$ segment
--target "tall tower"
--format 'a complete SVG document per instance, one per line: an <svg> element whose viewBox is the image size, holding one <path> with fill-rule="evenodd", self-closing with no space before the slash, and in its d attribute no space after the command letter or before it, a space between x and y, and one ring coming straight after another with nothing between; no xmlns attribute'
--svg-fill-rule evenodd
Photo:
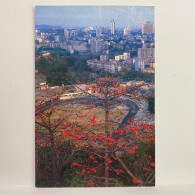
<svg viewBox="0 0 195 195"><path fill-rule="evenodd" d="M146 23L142 25L142 34L150 34L154 33L154 25L149 21L146 22Z"/></svg>
<svg viewBox="0 0 195 195"><path fill-rule="evenodd" d="M111 34L114 35L115 33L115 21L113 19L111 22Z"/></svg>

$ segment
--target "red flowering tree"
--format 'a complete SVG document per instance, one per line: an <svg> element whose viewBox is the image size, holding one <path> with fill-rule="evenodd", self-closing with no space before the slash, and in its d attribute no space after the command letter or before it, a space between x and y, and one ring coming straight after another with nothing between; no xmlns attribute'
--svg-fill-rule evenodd
<svg viewBox="0 0 195 195"><path fill-rule="evenodd" d="M148 158L143 158L143 155L146 157L147 154L142 154L142 155L136 154L138 147L136 144L141 141L140 140L148 142L154 141L154 126L149 126L144 123L132 122L128 121L129 124L121 126L118 123L118 128L114 130L112 125L111 117L114 113L110 111L112 106L114 105L127 100L119 98L126 95L126 89L120 86L119 78L111 78L105 77L102 79L97 79L96 84L86 86L86 89L92 89L92 96L102 100L101 106L104 108L104 129L102 126L103 133L90 134L89 132L84 135L88 137L88 146L91 150L90 152L94 154L89 157L97 162L96 157L104 159L102 163L104 167L104 176L101 178L105 180L104 186L109 186L110 181L117 180L113 178L109 178L109 172L114 172L118 175L125 172L130 177L134 184L145 185L150 185L154 180L154 163L150 163L151 157L147 159ZM136 155L140 164L139 167L143 167L144 171L148 171L146 173L142 173L142 175L145 174L144 177L145 181L136 177L131 169L131 164L129 168L129 163L125 164L125 159L120 158L120 156L129 156L126 154ZM96 120L95 114L91 120L93 124L93 128L96 127L99 129L99 124ZM114 168L114 161L118 161L118 162L124 170ZM87 174L92 173L96 173L95 168L91 168L91 172L89 171L82 170L82 174L86 173ZM128 90L133 92L134 97L138 88L144 85L141 85ZM96 150L97 148L101 148L101 151ZM91 137L92 141L89 141ZM82 168L82 165L78 166ZM150 142L149 146L152 145Z"/></svg>
<svg viewBox="0 0 195 195"><path fill-rule="evenodd" d="M132 99L136 102L137 106L141 106L141 101L145 101L143 97L137 95L137 91L141 85L128 90L128 94L130 94L130 98L125 98L127 89L119 83L119 78L108 78L107 76L101 79L97 79L95 83L87 83L83 93L90 94L91 99L83 100L76 99L75 102L69 102L76 104L75 109L69 109L66 104L62 113L71 113L71 115L66 114L60 115L57 111L57 106L45 110L42 108L37 107L36 115L36 132L37 160L41 159L39 152L40 148L48 147L50 149L52 162L50 167L52 168L53 182L54 186L65 185L59 182L60 175L64 176L65 169L67 174L71 171L71 177L77 178L85 186L104 186L153 185L154 181L154 169L155 165L154 156L154 125L149 125L144 122L139 122L120 109L116 109L116 104L123 108L125 103L128 104ZM93 109L96 107L98 112L92 116L88 115L87 110ZM80 105L85 105L84 109L86 110L86 114L81 114L82 110L78 111L78 100ZM105 117L99 117L98 111L103 110L101 113ZM140 102L134 98L139 97ZM38 168L39 162L36 163ZM84 118L89 119L84 121Z"/></svg>

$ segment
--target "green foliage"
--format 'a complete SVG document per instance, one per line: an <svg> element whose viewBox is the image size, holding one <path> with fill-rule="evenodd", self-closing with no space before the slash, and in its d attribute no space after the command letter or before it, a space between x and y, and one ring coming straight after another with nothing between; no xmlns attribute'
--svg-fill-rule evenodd
<svg viewBox="0 0 195 195"><path fill-rule="evenodd" d="M50 48L45 47L41 47L38 49L36 49L35 54L40 55L41 55L43 51L45 51L49 52L54 55L65 56L70 56L70 52L67 51L67 50L59 48L54 48L48 47Z"/></svg>
<svg viewBox="0 0 195 195"><path fill-rule="evenodd" d="M52 57L50 58L45 58L41 57L41 58L35 61L36 70L37 68L41 74L42 72L45 76L49 86L53 86L57 85L60 86L63 84L67 85L70 84L74 84L79 81L87 81L89 78L89 69L87 65L85 60L79 60L74 56L66 56L52 55Z"/></svg>
<svg viewBox="0 0 195 195"><path fill-rule="evenodd" d="M124 78L122 79L127 81L130 80L146 80L150 82L153 82L154 80L154 74L150 73L146 73L138 71L133 70L126 72L123 76L120 72L119 75L120 76L122 77L120 78Z"/></svg>
<svg viewBox="0 0 195 195"><path fill-rule="evenodd" d="M133 173L137 178L142 178L142 180L145 180L147 177L147 171L143 168L150 167L151 169L155 169L150 166L150 161L155 162L155 144L153 141L149 142L147 142L143 140L142 140L138 142L137 147L138 145L138 150L136 150L136 153L132 154L128 153L124 153L122 157L121 158L126 165ZM130 183L133 181L129 180L127 183L127 179L125 180L121 177L120 177L125 185L129 185L129 181ZM124 176L127 178L129 178L128 174L124 172ZM151 160L149 160L148 156L152 157L151 158ZM122 168L121 165L120 168Z"/></svg>
<svg viewBox="0 0 195 195"><path fill-rule="evenodd" d="M70 84L71 79L72 79L71 75L72 73L70 69L67 65L66 63L60 63L58 64L53 64L49 67L47 71L48 71L47 74L46 78L48 83L55 85Z"/></svg>
<svg viewBox="0 0 195 195"><path fill-rule="evenodd" d="M149 142L142 140L140 141L139 141L137 145L138 145L138 149L136 153L141 157L143 158L146 153L148 155L151 156L153 161L155 160L155 145L154 141Z"/></svg>
<svg viewBox="0 0 195 195"><path fill-rule="evenodd" d="M57 149L56 154L59 153L57 161L59 165L63 165L58 171L58 176L59 186L68 187L84 187L88 186L90 179L99 185L97 186L104 186L104 179L96 179L99 178L104 178L104 166L100 166L104 164L104 159L97 156L95 156L99 164L94 164L93 159L90 160L89 156L91 155L90 152L83 150L79 150L69 141L62 143L57 143L56 147ZM130 154L129 152L125 152L121 153L120 158L134 175L138 178L142 178L144 181L148 176L148 172L144 168L148 167L152 170L156 169L150 166L150 162L155 162L155 143L152 141L149 142L142 140L137 143L138 148L134 154ZM36 182L36 186L43 187L49 187L53 186L51 164L51 147L39 147L39 160L40 158L39 166L37 166ZM113 162L108 166L113 170L109 172L109 177L116 179L120 186L127 186L134 185L132 180L122 166L119 161L114 159L115 158L110 157ZM86 163L86 165L92 168L96 167L97 172L88 174L85 171L85 175L80 173L84 168L86 171L90 169L84 167L74 166L71 163L75 162L82 165ZM124 172L117 175L116 170L123 170ZM110 186L115 186L115 184L110 184ZM66 151L60 153L58 151Z"/></svg>
<svg viewBox="0 0 195 195"><path fill-rule="evenodd" d="M155 98L154 97L150 97L149 99L148 97L148 102L149 104L148 109L150 112L151 113L155 113Z"/></svg>

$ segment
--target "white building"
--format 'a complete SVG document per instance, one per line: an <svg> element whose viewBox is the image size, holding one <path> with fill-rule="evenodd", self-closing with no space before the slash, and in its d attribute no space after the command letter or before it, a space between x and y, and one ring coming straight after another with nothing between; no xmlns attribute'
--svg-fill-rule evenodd
<svg viewBox="0 0 195 195"><path fill-rule="evenodd" d="M121 70L121 66L115 61L111 61L107 62L106 61L102 62L104 61L92 60L87 60L87 65L91 67L92 68L102 69L102 70L112 73L116 73L116 72Z"/></svg>
<svg viewBox="0 0 195 195"><path fill-rule="evenodd" d="M60 42L60 36L55 36L55 42Z"/></svg>
<svg viewBox="0 0 195 195"><path fill-rule="evenodd" d="M43 38L45 38L45 33L41 32L41 38L45 39Z"/></svg>
<svg viewBox="0 0 195 195"><path fill-rule="evenodd" d="M130 35L130 28L128 27L129 28L124 28L123 33L124 36L126 36Z"/></svg>
<svg viewBox="0 0 195 195"><path fill-rule="evenodd" d="M67 40L69 37L69 31L66 29L64 29L64 35Z"/></svg>
<svg viewBox="0 0 195 195"><path fill-rule="evenodd" d="M145 60L137 58L134 58L133 61L134 67L135 65L135 70L138 71L143 71L145 67Z"/></svg>
<svg viewBox="0 0 195 195"><path fill-rule="evenodd" d="M106 63L105 65L104 63L104 70L111 73L115 73L117 70L117 65L115 64L110 63Z"/></svg>
<svg viewBox="0 0 195 195"><path fill-rule="evenodd" d="M130 53L128 52L129 53L126 52L123 54L125 58L125 60L130 60Z"/></svg>
<svg viewBox="0 0 195 195"><path fill-rule="evenodd" d="M115 33L115 21L113 19L111 22L111 34L114 35Z"/></svg>
<svg viewBox="0 0 195 195"><path fill-rule="evenodd" d="M46 51L43 51L42 55L43 57L47 57L50 56L51 53Z"/></svg>
<svg viewBox="0 0 195 195"><path fill-rule="evenodd" d="M74 44L73 49L80 52L84 52L88 50L86 46L83 44L79 45L75 45Z"/></svg>
<svg viewBox="0 0 195 195"><path fill-rule="evenodd" d="M108 61L108 55L104 54L100 55L100 61Z"/></svg>
<svg viewBox="0 0 195 195"><path fill-rule="evenodd" d="M96 68L100 69L104 69L104 62L97 61L96 64Z"/></svg>
<svg viewBox="0 0 195 195"><path fill-rule="evenodd" d="M87 65L92 68L97 68L97 60L87 60Z"/></svg>
<svg viewBox="0 0 195 195"><path fill-rule="evenodd" d="M127 52L123 53L123 55L119 55L115 56L115 60L117 61L124 60L129 60L130 58L130 53L125 53Z"/></svg>

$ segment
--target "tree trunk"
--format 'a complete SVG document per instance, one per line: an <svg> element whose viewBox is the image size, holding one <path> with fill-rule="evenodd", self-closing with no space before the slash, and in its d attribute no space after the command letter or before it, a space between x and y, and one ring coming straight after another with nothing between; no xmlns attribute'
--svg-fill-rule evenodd
<svg viewBox="0 0 195 195"><path fill-rule="evenodd" d="M116 156L118 160L121 164L122 166L128 174L133 180L136 178L133 174L127 167L124 163L119 157L119 156L116 155ZM143 183L144 182L140 179L137 179L138 182L141 186Z"/></svg>
<svg viewBox="0 0 195 195"><path fill-rule="evenodd" d="M53 180L55 187L56 187L58 183L57 178L56 162L55 147L54 142L53 133L52 131L50 134L51 143L52 153L52 168L53 176Z"/></svg>
<svg viewBox="0 0 195 195"><path fill-rule="evenodd" d="M105 187L108 187L108 177L109 175L108 164L109 166L108 162L108 158L105 158ZM105 155L108 156L108 152L105 151ZM106 147L107 149L107 146Z"/></svg>
<svg viewBox="0 0 195 195"><path fill-rule="evenodd" d="M109 165L108 158L109 160L109 153L107 144L106 143L105 150L105 156L107 156L105 159L105 187L108 187L108 183L109 171L108 167ZM107 92L106 90L105 97L105 134L107 138L109 136L108 123L107 125L109 112L108 107L108 101Z"/></svg>

